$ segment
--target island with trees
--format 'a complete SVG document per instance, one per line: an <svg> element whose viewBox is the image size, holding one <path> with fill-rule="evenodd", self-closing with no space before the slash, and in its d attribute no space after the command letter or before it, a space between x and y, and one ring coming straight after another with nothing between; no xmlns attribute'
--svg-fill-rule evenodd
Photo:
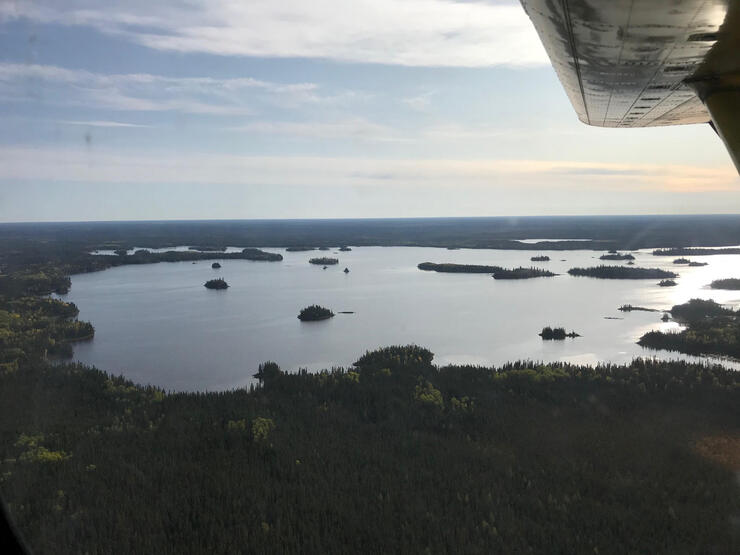
<svg viewBox="0 0 740 555"><path fill-rule="evenodd" d="M676 281L672 279L664 279L659 282L658 281L658 286L663 287L673 287L677 285Z"/></svg>
<svg viewBox="0 0 740 555"><path fill-rule="evenodd" d="M220 290L227 289L229 286L226 281L222 278L218 278L216 279L208 280L204 285L206 288Z"/></svg>
<svg viewBox="0 0 740 555"><path fill-rule="evenodd" d="M689 259L682 257L673 260L673 264L680 265L687 265L691 262Z"/></svg>
<svg viewBox="0 0 740 555"><path fill-rule="evenodd" d="M630 304L627 304L619 306L618 310L624 312L638 311L651 312L658 312L658 310L639 306L634 306Z"/></svg>
<svg viewBox="0 0 740 555"><path fill-rule="evenodd" d="M567 271L569 274L575 276L583 276L604 279L644 279L667 278L674 278L679 276L676 273L669 271L656 268L646 268L622 266L613 266L601 265L596 267L582 268L573 268Z"/></svg>
<svg viewBox="0 0 740 555"><path fill-rule="evenodd" d="M445 273L481 273L490 274L503 269L499 266L485 265L458 264L452 263L440 263L424 262L417 265L417 269L425 271L431 271Z"/></svg>
<svg viewBox="0 0 740 555"><path fill-rule="evenodd" d="M222 267L220 263L219 262L215 262L211 264L212 269L218 269Z"/></svg>
<svg viewBox="0 0 740 555"><path fill-rule="evenodd" d="M315 265L323 265L321 266L335 265L339 263L339 261L337 258L325 257L318 257L309 259L309 263Z"/></svg>
<svg viewBox="0 0 740 555"><path fill-rule="evenodd" d="M543 277L552 277L557 275L557 274L547 270L531 267L529 268L521 267L511 269L501 268L494 270L492 277L497 280L508 280L527 279Z"/></svg>
<svg viewBox="0 0 740 555"><path fill-rule="evenodd" d="M316 321L325 320L331 318L335 315L333 311L324 307L317 305L311 305L302 309L297 318L302 321Z"/></svg>
<svg viewBox="0 0 740 555"><path fill-rule="evenodd" d="M346 246L341 246L339 249L339 251L344 252L349 252L353 250L350 247Z"/></svg>
<svg viewBox="0 0 740 555"><path fill-rule="evenodd" d="M285 248L286 252L298 252L311 251L316 250L315 247L301 246L290 246Z"/></svg>
<svg viewBox="0 0 740 555"><path fill-rule="evenodd" d="M548 326L543 328L539 334L543 340L563 340L567 338L571 338L580 337L580 335L574 331L567 333L564 327L552 327Z"/></svg>
<svg viewBox="0 0 740 555"><path fill-rule="evenodd" d="M699 267L706 266L709 264L706 262L704 262L690 261L688 264L689 267Z"/></svg>
<svg viewBox="0 0 740 555"><path fill-rule="evenodd" d="M531 261L536 262L543 262L550 261L550 257L546 255L537 255L539 256L534 256L530 258Z"/></svg>
<svg viewBox="0 0 740 555"><path fill-rule="evenodd" d="M713 289L736 290L740 290L740 279L736 278L725 278L721 279L713 280L708 286Z"/></svg>
<svg viewBox="0 0 740 555"><path fill-rule="evenodd" d="M617 252L605 254L600 256L600 260L612 260L610 261L627 260L632 261L636 258L632 254L628 253L621 254Z"/></svg>
<svg viewBox="0 0 740 555"><path fill-rule="evenodd" d="M642 346L654 349L661 349L680 352L695 355L714 355L740 358L740 313L724 307L711 300L691 299L688 303L673 306L670 313L674 320L684 323L688 327L678 332L671 332L651 331L643 335L637 343Z"/></svg>

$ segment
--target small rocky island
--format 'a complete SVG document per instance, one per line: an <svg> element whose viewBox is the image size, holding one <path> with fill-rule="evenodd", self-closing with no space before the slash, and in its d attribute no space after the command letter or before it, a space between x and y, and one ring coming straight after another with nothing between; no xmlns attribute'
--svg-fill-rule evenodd
<svg viewBox="0 0 740 555"><path fill-rule="evenodd" d="M644 279L667 278L674 278L679 276L676 273L656 268L649 268L601 265L601 266L585 268L573 268L567 271L569 274L575 276L584 276L602 279Z"/></svg>
<svg viewBox="0 0 740 555"><path fill-rule="evenodd" d="M297 318L302 321L316 321L328 319L334 316L334 313L329 309L316 305L311 305L301 310Z"/></svg>
<svg viewBox="0 0 740 555"><path fill-rule="evenodd" d="M673 260L673 264L680 265L687 265L691 262L689 259L682 257Z"/></svg>
<svg viewBox="0 0 740 555"><path fill-rule="evenodd" d="M618 310L624 312L639 311L652 312L656 312L659 310L638 306L634 306L630 304L626 304L619 307Z"/></svg>
<svg viewBox="0 0 740 555"><path fill-rule="evenodd" d="M670 287L678 285L676 284L678 283L674 280L670 279L665 279L660 281L658 284L661 287Z"/></svg>
<svg viewBox="0 0 740 555"><path fill-rule="evenodd" d="M209 280L203 285L209 289L217 289L221 290L226 289L230 286L226 282L222 277L217 279Z"/></svg>
<svg viewBox="0 0 740 555"><path fill-rule="evenodd" d="M350 271L346 266L345 269L342 271L346 274L348 274Z"/></svg>
<svg viewBox="0 0 740 555"><path fill-rule="evenodd" d="M543 262L550 261L550 257L546 255L541 255L539 256L534 256L530 258L531 261L536 262Z"/></svg>
<svg viewBox="0 0 740 555"><path fill-rule="evenodd" d="M346 246L341 246L339 249L339 251L344 252L348 252L353 250L350 247Z"/></svg>
<svg viewBox="0 0 740 555"><path fill-rule="evenodd" d="M310 264L326 266L331 265L336 265L340 261L336 258L324 257L319 257L317 258L311 258L309 261Z"/></svg>
<svg viewBox="0 0 740 555"><path fill-rule="evenodd" d="M580 335L574 331L567 333L566 332L565 328L560 327L554 328L548 326L543 328L539 334L543 340L563 340L568 337L571 338L580 337Z"/></svg>
<svg viewBox="0 0 740 555"><path fill-rule="evenodd" d="M210 266L214 269L218 269L221 268L221 264L217 262L215 262Z"/></svg>

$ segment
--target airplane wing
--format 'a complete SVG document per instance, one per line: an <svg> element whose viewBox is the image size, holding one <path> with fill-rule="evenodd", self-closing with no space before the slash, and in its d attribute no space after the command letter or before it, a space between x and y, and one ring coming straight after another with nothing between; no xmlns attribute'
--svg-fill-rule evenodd
<svg viewBox="0 0 740 555"><path fill-rule="evenodd" d="M586 124L605 127L646 127L710 122L724 141L736 166L740 172L740 0L521 0L543 43L559 78L580 120Z"/></svg>

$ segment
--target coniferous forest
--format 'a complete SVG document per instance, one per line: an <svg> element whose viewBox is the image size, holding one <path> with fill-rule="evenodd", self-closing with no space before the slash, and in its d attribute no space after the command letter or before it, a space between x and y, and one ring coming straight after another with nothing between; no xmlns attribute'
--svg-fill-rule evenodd
<svg viewBox="0 0 740 555"><path fill-rule="evenodd" d="M419 553L734 553L740 551L740 490L736 478L740 440L740 380L737 372L710 365L639 360L627 365L586 366L517 362L498 368L435 365L432 352L415 345L388 347L363 354L351 368L287 374L272 362L243 370L246 378L255 375L260 385L226 392L180 393L140 385L83 365L53 361L95 332L92 324L77 320L77 306L44 296L69 287L69 271L88 269L89 259L78 252L40 246L10 256L3 250L4 272L0 285L0 490L15 524L34 553ZM692 302L672 308L672 315L692 326L733 324L736 315L712 304Z"/></svg>

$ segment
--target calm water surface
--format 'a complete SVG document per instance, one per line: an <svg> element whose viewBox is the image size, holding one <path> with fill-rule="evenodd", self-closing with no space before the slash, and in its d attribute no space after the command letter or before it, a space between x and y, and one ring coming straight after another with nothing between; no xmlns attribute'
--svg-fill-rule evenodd
<svg viewBox="0 0 740 555"><path fill-rule="evenodd" d="M72 290L61 298L78 304L81 318L96 325L95 339L75 345L75 359L145 384L150 383L172 390L218 390L248 385L259 363L272 359L285 370L318 369L349 365L368 349L395 344L417 343L434 351L436 364L455 363L498 365L513 360L569 361L579 363L628 362L637 356L693 359L675 354L645 350L634 342L647 330L677 328L677 324L660 322L662 312L621 312L616 309L625 303L663 310L694 297L709 298L736 308L740 303L740 292L711 290L706 285L715 278L739 276L740 256L728 255L693 257L710 265L693 268L672 265L672 257L653 257L649 251L635 251L635 266L668 268L681 274L676 288L660 288L655 280L602 280L566 275L569 267L599 265L599 251L516 251L387 247L358 247L349 252L286 252L282 249L264 249L283 254L283 262L221 261L221 270L211 269L211 261L166 263L120 267L72 277ZM423 261L498 265L508 267L536 265L563 274L552 278L498 281L485 274L444 274L417 270L416 265ZM322 322L300 322L296 316L301 308L316 303L338 311L354 311ZM561 326L578 331L583 337L561 341L542 341L537 334L544 325ZM340 265L323 268L308 264L308 258L325 255L339 257ZM214 277L224 277L231 287L225 291L206 290L202 283ZM548 254L551 262L531 263L530 256Z"/></svg>

